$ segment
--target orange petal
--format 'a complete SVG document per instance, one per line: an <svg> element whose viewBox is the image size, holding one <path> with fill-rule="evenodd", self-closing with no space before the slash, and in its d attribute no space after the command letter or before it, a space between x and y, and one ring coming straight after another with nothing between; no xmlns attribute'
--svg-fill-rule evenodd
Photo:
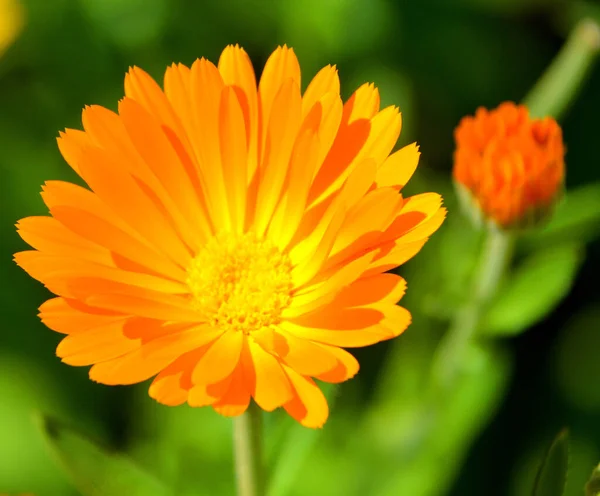
<svg viewBox="0 0 600 496"><path fill-rule="evenodd" d="M405 234L404 233L400 239L405 243L411 243L431 236L442 224L445 219L447 212L445 208L439 208L433 215L429 216Z"/></svg>
<svg viewBox="0 0 600 496"><path fill-rule="evenodd" d="M373 140L371 119L377 115L380 101L378 91L373 84L365 84L358 88L344 105L340 124L330 151L321 167L312 187L309 199L309 204L313 205L322 201L335 191L340 188L344 181L352 171L355 165L367 158L361 151L369 139Z"/></svg>
<svg viewBox="0 0 600 496"><path fill-rule="evenodd" d="M368 193L349 211L339 232L331 254L334 259L329 263L338 263L358 253L362 253L380 239L383 232L387 229L402 207L403 203L402 197L392 188L379 188Z"/></svg>
<svg viewBox="0 0 600 496"><path fill-rule="evenodd" d="M160 172L160 164L158 176L150 165L143 159L144 153L140 154L129 137L125 124L121 116L109 110L99 106L90 106L85 109L82 116L83 123L87 133L95 145L103 149L112 160L118 163L140 183L140 187L145 190L147 195L156 203L173 222L179 233L189 246L194 247L198 242L198 234L190 226L202 221L202 219L196 220L195 216L184 218L185 208L177 198L177 188L169 192L160 180L165 174ZM196 191L200 191L194 164L190 164L189 153L184 150L185 135L180 133L178 137L171 128L163 125L162 130L165 135L162 140L167 139L175 151ZM80 148L78 152L83 164L86 159L86 147L75 141L72 147L76 145ZM142 137L141 146L143 151L146 142L152 141ZM64 142L70 142L68 134L62 137ZM134 101L128 98L129 103ZM142 112L147 113L143 108Z"/></svg>
<svg viewBox="0 0 600 496"><path fill-rule="evenodd" d="M234 232L242 233L245 227L248 157L248 153L246 137L245 122L241 107L232 87L226 87L221 94L221 98L219 118L219 128L221 159L223 170L224 179L228 195L227 200L230 206L230 214Z"/></svg>
<svg viewBox="0 0 600 496"><path fill-rule="evenodd" d="M86 132L92 140L94 146L101 148L116 161L120 162L125 170L148 186L162 199L164 205L172 206L164 200L163 187L146 163L139 154L129 138L126 128L122 119L117 113L97 105L93 105L85 108L82 114L82 119ZM86 150L90 147L81 145L79 152L82 164L86 162ZM63 141L68 142L69 135L63 136Z"/></svg>
<svg viewBox="0 0 600 496"><path fill-rule="evenodd" d="M288 414L306 427L315 428L322 427L327 419L329 412L327 401L322 392L312 379L302 376L287 366L283 367L291 382L297 395L291 401L284 405L284 407Z"/></svg>
<svg viewBox="0 0 600 496"><path fill-rule="evenodd" d="M321 238L315 241L318 243L313 249L310 245L310 242L315 240L313 235L312 239L307 239L306 246L297 245L290 254L293 263L297 264L292 271L293 284L295 288L299 288L309 282L316 276L328 257L335 242L335 238L343 222L345 215L344 208L338 208L332 207L333 212L331 220L327 223L327 217L322 224L324 231ZM307 250L302 253L301 248Z"/></svg>
<svg viewBox="0 0 600 496"><path fill-rule="evenodd" d="M83 332L92 328L104 326L123 319L123 315L112 313L97 309L87 309L84 305L79 302L60 297L56 297L46 301L39 308L39 317L46 326L55 331L60 333L67 334Z"/></svg>
<svg viewBox="0 0 600 496"><path fill-rule="evenodd" d="M214 384L200 384L194 385L188 390L187 401L190 407L200 407L212 405L219 401L228 391L232 377L230 376Z"/></svg>
<svg viewBox="0 0 600 496"><path fill-rule="evenodd" d="M301 375L315 376L329 371L337 367L337 357L324 348L310 341L298 337L281 329L277 332L281 338L277 343L275 349L285 363Z"/></svg>
<svg viewBox="0 0 600 496"><path fill-rule="evenodd" d="M130 339L140 339L142 344L144 344L158 338L189 328L190 324L186 323L166 322L160 320L141 317L134 317L128 319L123 326L123 335Z"/></svg>
<svg viewBox="0 0 600 496"><path fill-rule="evenodd" d="M394 240L401 237L406 244L427 237L439 227L445 216L445 211L440 211L442 200L441 195L434 193L426 193L407 198L404 203L397 216L380 240L381 243ZM435 221L429 224L426 223L435 215Z"/></svg>
<svg viewBox="0 0 600 496"><path fill-rule="evenodd" d="M188 401L189 405L194 407L212 405L220 401L229 391L232 381L235 379L243 382L243 387L240 393L242 396L242 405L249 402L249 398L255 388L255 373L251 355L249 349L248 338L243 338L242 343L242 347L237 365L231 374L218 382L210 384L200 383L194 385L191 380L192 376L193 368L189 375L189 383L191 387L189 391ZM248 400L244 399L247 394ZM238 385L233 387L239 387L239 383Z"/></svg>
<svg viewBox="0 0 600 496"><path fill-rule="evenodd" d="M107 385L132 384L143 381L155 375L172 363L180 356L192 350L200 347L217 338L223 332L206 325L189 328L178 332L174 332L148 342L136 350L121 357L94 365L90 370L90 379Z"/></svg>
<svg viewBox="0 0 600 496"><path fill-rule="evenodd" d="M113 260L108 250L80 236L68 229L54 218L41 216L21 219L17 224L18 233L24 241L34 248L47 254L64 256L73 259L80 259L104 265L114 265Z"/></svg>
<svg viewBox="0 0 600 496"><path fill-rule="evenodd" d="M58 146L61 153L66 162L70 165L77 174L81 175L79 166L84 158L82 151L85 147L89 147L93 144L89 135L84 131L72 129L66 129L65 132L60 132L57 141Z"/></svg>
<svg viewBox="0 0 600 496"><path fill-rule="evenodd" d="M293 393L288 380L282 369L280 362L272 355L268 353L259 345L251 339L248 342L255 372L255 388L253 392L253 396L257 404L265 411L271 411L292 399Z"/></svg>
<svg viewBox="0 0 600 496"><path fill-rule="evenodd" d="M166 69L164 79L164 93L183 126L188 136L194 136L190 132L192 128L191 95L191 72L189 68L182 64L173 64Z"/></svg>
<svg viewBox="0 0 600 496"><path fill-rule="evenodd" d="M371 119L379 112L380 104L380 98L378 89L371 83L364 83L351 96L344 106L344 114L343 121L349 124L360 119Z"/></svg>
<svg viewBox="0 0 600 496"><path fill-rule="evenodd" d="M271 117L272 108L275 107L274 100L284 83L290 79L295 82L296 87L301 88L300 67L297 58L293 50L284 45L283 47L278 47L270 56L265 64L260 80L258 89L259 95L259 119L261 130L259 136L259 163L261 162L265 151L265 143L267 136L267 130Z"/></svg>
<svg viewBox="0 0 600 496"><path fill-rule="evenodd" d="M269 238L274 240L281 250L285 249L293 237L299 225L305 210L308 194L313 172L316 169L320 144L318 136L313 130L305 130L296 141L291 158L288 174L288 185L284 200L280 203L269 228Z"/></svg>
<svg viewBox="0 0 600 496"><path fill-rule="evenodd" d="M315 181L311 195L312 203L317 203L341 188L345 180L358 164L367 159L373 159L378 166L382 163L392 150L399 136L401 127L401 117L396 107L388 107L372 118L369 122L362 120L357 120L346 127L341 129L333 146ZM341 150L337 147L346 147L349 151ZM352 134L358 135L353 140ZM355 147L353 141L359 145ZM369 134L364 136L366 130Z"/></svg>
<svg viewBox="0 0 600 496"><path fill-rule="evenodd" d="M376 174L376 163L372 158L368 158L357 164L353 171L349 175L344 184L340 194L343 194L345 202L349 209L352 208L356 209L356 205L365 197L372 185Z"/></svg>
<svg viewBox="0 0 600 496"><path fill-rule="evenodd" d="M296 292L289 307L284 310L282 316L285 318L293 318L313 311L331 302L342 289L357 280L368 268L374 256L374 253L366 253L366 254L337 268L324 274L323 278L317 276L316 281Z"/></svg>
<svg viewBox="0 0 600 496"><path fill-rule="evenodd" d="M289 254L295 266L311 258L312 254L323 241L325 233L329 228L333 218L342 224L345 220L346 212L351 203L364 195L372 183L375 171L375 164L368 160L354 170L347 179L341 192L332 195L327 199L313 206L306 211L299 227L291 242L292 247ZM336 229L341 228L339 224Z"/></svg>
<svg viewBox="0 0 600 496"><path fill-rule="evenodd" d="M361 151L360 158L366 157L373 158L378 165L382 163L390 153L397 141L401 130L401 115L397 107L390 106L381 111L371 119L371 130L369 137Z"/></svg>
<svg viewBox="0 0 600 496"><path fill-rule="evenodd" d="M91 148L86 151L86 163L81 166L82 173L93 190L105 203L122 217L126 222L146 239L182 267L187 267L191 258L190 254L162 213L148 197L130 175L126 173L120 165L112 162L101 149ZM116 183L119 187L115 188Z"/></svg>
<svg viewBox="0 0 600 496"><path fill-rule="evenodd" d="M369 137L371 132L371 122L366 119L356 120L350 124L344 123L343 118L333 143L313 182L309 196L309 205L315 205L321 202L341 187L354 168L360 161L356 160Z"/></svg>
<svg viewBox="0 0 600 496"><path fill-rule="evenodd" d="M199 360L194 369L191 377L194 384L212 384L224 379L232 373L239 361L241 351L244 338L244 334L240 332L230 331L223 333L219 339L207 350L203 357Z"/></svg>
<svg viewBox="0 0 600 496"><path fill-rule="evenodd" d="M251 61L244 49L238 46L229 45L223 50L218 63L218 68L225 84L234 88L244 117L246 136L246 141L248 145L248 168L247 175L250 179L257 169L258 161L258 105L257 84Z"/></svg>
<svg viewBox="0 0 600 496"><path fill-rule="evenodd" d="M338 383L343 382L355 376L359 370L359 364L355 357L346 351L340 348L324 345L318 345L337 358L337 365L332 369L324 373L317 375L317 378L322 381L330 383Z"/></svg>
<svg viewBox="0 0 600 496"><path fill-rule="evenodd" d="M179 154L188 158L189 162L186 167L190 176L194 181L201 202L208 213L209 194L206 175L201 165L203 151L197 138L199 133L198 128L196 110L192 104L192 70L183 64L173 64L165 71L164 84L165 94L180 121L184 131L181 135L173 133L166 133L173 144L176 136L182 146L173 146L177 149L183 147ZM210 79L216 83L206 88L206 92L214 92L213 96L217 98L223 83L217 77ZM186 146L185 137L191 142Z"/></svg>
<svg viewBox="0 0 600 496"><path fill-rule="evenodd" d="M98 196L91 191L78 185L72 183L61 181L46 181L42 187L42 191L41 195L44 202L50 210L58 206L68 206L87 211L113 225L139 241L143 241L143 238L130 227L116 214L112 211L100 200Z"/></svg>
<svg viewBox="0 0 600 496"><path fill-rule="evenodd" d="M173 146L160 122L155 120L140 104L131 99L125 98L119 104L119 114L125 127L127 134L138 153L165 189L173 204L169 211L175 209L182 214L184 220L178 222L179 232L185 232L187 237L196 232L197 236L192 236L192 247L197 248L212 235L212 231L207 220L207 214L204 210L199 200L197 191L194 187L196 170L192 165L184 163Z"/></svg>
<svg viewBox="0 0 600 496"><path fill-rule="evenodd" d="M348 206L360 191L366 192L372 181L374 170L369 164L373 163L369 160L364 163L364 167L356 168L346 181L342 191L308 211L295 237L299 239L301 234L305 236L290 250L290 258L296 267L293 272L295 287L299 287L309 282L318 272L330 255L340 230L346 218ZM322 205L327 205L325 211L321 212ZM333 261L327 265L335 265L335 261ZM316 218L313 223L311 216Z"/></svg>
<svg viewBox="0 0 600 496"><path fill-rule="evenodd" d="M387 243L379 247L376 251L375 256L368 270L362 276L367 277L382 273L395 268L401 265L416 255L424 245L427 240L427 238L415 242L403 243L402 239Z"/></svg>
<svg viewBox="0 0 600 496"><path fill-rule="evenodd" d="M329 153L334 143L339 130L343 111L343 104L339 93L328 93L323 96L313 107L306 118L309 119L312 112L318 111L320 115L320 119L317 132L319 137L320 147L317 160L318 166L313 175L314 177L321 167L325 159Z"/></svg>
<svg viewBox="0 0 600 496"><path fill-rule="evenodd" d="M419 148L415 142L402 148L389 156L383 163L377 172L376 181L377 187L383 187L390 186L399 189L403 188L412 176L417 167L420 155Z"/></svg>
<svg viewBox="0 0 600 496"><path fill-rule="evenodd" d="M219 414L230 417L240 415L246 411L250 401L250 394L244 378L242 365L238 364L232 375L227 392L220 398L220 400L212 405L214 410Z"/></svg>
<svg viewBox="0 0 600 496"><path fill-rule="evenodd" d="M310 328L302 326L296 326L290 323L286 323L283 327L289 332L294 334L300 338L334 346L350 348L357 347L365 347L383 341L391 339L399 334L395 334L388 329L380 325L375 325L362 329L346 330L315 328Z"/></svg>
<svg viewBox="0 0 600 496"><path fill-rule="evenodd" d="M108 221L89 212L67 205L59 205L51 207L51 212L54 217L69 229L84 238L94 243L104 246L111 251L146 268L146 272L154 272L179 281L185 281L187 277L186 272L163 255L156 252L145 241L141 241L118 228Z"/></svg>
<svg viewBox="0 0 600 496"><path fill-rule="evenodd" d="M180 121L162 90L152 77L143 70L137 67L132 67L126 75L124 84L126 97L137 102L144 107L146 111L159 121L177 132L181 135L183 132Z"/></svg>
<svg viewBox="0 0 600 496"><path fill-rule="evenodd" d="M406 289L406 283L404 279L396 274L386 273L361 278L342 290L337 296L335 300L335 304L345 307L363 306L382 302L397 303L402 297Z"/></svg>
<svg viewBox="0 0 600 496"><path fill-rule="evenodd" d="M79 366L90 365L119 357L125 354L133 351L141 346L141 339L129 339L123 335L123 325L127 319L122 319L119 321L113 322L107 325L103 325L86 331L68 335L58 345L56 352L63 362L70 365Z"/></svg>
<svg viewBox="0 0 600 496"><path fill-rule="evenodd" d="M178 406L186 402L189 393L180 386L180 379L183 372L177 372L179 373L160 376L160 374L155 378L149 388L149 395L160 403L170 406Z"/></svg>
<svg viewBox="0 0 600 496"><path fill-rule="evenodd" d="M255 227L256 233L260 236L264 233L270 221L278 201L281 197L282 190L294 144L301 121L301 105L300 88L292 78L286 80L275 96L266 129L266 137L263 157L258 172L260 178L256 208Z"/></svg>
<svg viewBox="0 0 600 496"><path fill-rule="evenodd" d="M327 307L321 312L302 318L282 322L280 326L297 337L335 346L344 347L362 347L395 337L404 331L411 321L411 317L408 311L401 307L387 303L355 308L343 308Z"/></svg>
<svg viewBox="0 0 600 496"><path fill-rule="evenodd" d="M411 242L414 240L419 240L424 237L428 237L438 230L446 218L447 212L446 208L440 208L437 212L421 225L414 229L407 235L401 238L406 242Z"/></svg>
<svg viewBox="0 0 600 496"><path fill-rule="evenodd" d="M228 230L231 226L231 221L228 204L225 200L227 196L220 155L219 120L219 109L224 83L218 69L210 62L201 58L192 64L190 82L192 114L191 131L194 137L193 144L199 166L201 179L214 226Z"/></svg>
<svg viewBox="0 0 600 496"><path fill-rule="evenodd" d="M85 299L86 303L91 306L122 313L171 322L169 321L176 321L194 323L202 322L202 317L190 307L188 300L177 296L163 294L158 292L152 293L147 292L146 297L140 296L138 291L138 294L105 294L93 295Z"/></svg>
<svg viewBox="0 0 600 496"><path fill-rule="evenodd" d="M185 294L190 291L186 285L151 275L127 271L61 255L51 255L35 251L28 251L15 254L15 260L30 276L48 285L59 284L71 288L67 292L73 294L74 286L80 280L109 281L169 294Z"/></svg>
<svg viewBox="0 0 600 496"><path fill-rule="evenodd" d="M150 387L149 394L158 401L162 403L170 404L171 401L177 404L183 403L187 401L192 406L205 406L213 403L219 399L227 389L228 385L220 385L220 392L215 391L215 385L211 385L211 393L216 394L208 400L197 401L198 392L202 391L207 398L206 384L201 387L194 387L191 377L194 368L199 361L210 347L213 342L209 342L201 347L182 355L158 374Z"/></svg>
<svg viewBox="0 0 600 496"><path fill-rule="evenodd" d="M303 116L306 116L313 106L326 94L331 93L336 95L340 95L340 84L338 72L335 66L327 65L318 72L308 85L302 99Z"/></svg>

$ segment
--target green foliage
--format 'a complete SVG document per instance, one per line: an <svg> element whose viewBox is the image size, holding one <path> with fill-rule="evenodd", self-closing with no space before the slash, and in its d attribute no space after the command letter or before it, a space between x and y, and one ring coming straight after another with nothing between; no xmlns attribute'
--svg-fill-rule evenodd
<svg viewBox="0 0 600 496"><path fill-rule="evenodd" d="M589 19L582 19L569 34L563 47L526 96L524 102L527 106L531 115L538 118L549 116L560 119L578 95L581 87L600 50L600 30L596 22Z"/></svg>
<svg viewBox="0 0 600 496"><path fill-rule="evenodd" d="M409 495L414 496L441 496L454 479L473 441L494 415L504 394L510 373L510 363L500 350L493 348L482 348L473 346L468 351L460 378L452 392L448 395L433 392L433 398L425 394L426 401L418 407L412 423L403 423L404 431L392 432L387 435L380 431L386 438L385 443L394 450L386 452L389 465L384 465L390 475L382 481L376 483L370 494L381 496ZM405 441L419 425L423 426L422 436L416 446ZM377 414L375 410L371 418L376 423ZM397 399L402 405L402 398Z"/></svg>
<svg viewBox="0 0 600 496"><path fill-rule="evenodd" d="M0 493L31 493L41 496L71 496L67 483L30 421L34 408L74 420L101 439L121 439L123 448L140 466L122 455L110 453L53 420L43 422L48 442L82 494L122 496L175 494L179 496L220 496L234 493L230 419L218 416L210 408L166 407L148 399L147 384L124 388L103 387L88 380L86 370L67 367L52 355L60 337L36 322L36 308L48 295L13 266L10 255L24 246L14 233L14 222L22 216L47 214L38 194L43 181L50 179L74 180L74 174L59 155L54 138L63 127L81 128L81 107L98 102L114 110L123 93L123 75L129 65L140 65L160 81L165 66L176 60L188 64L201 55L216 61L224 44L238 42L248 50L258 71L276 44L288 43L300 57L304 88L316 71L329 62L338 65L344 97L365 80L379 85L383 105L400 105L404 126L399 144L417 140L422 150L421 164L404 195L427 191L442 192L449 218L415 259L399 270L410 286L401 304L411 311L414 322L401 338L357 352L362 372L350 383L335 387L336 405L325 428L315 431L300 427L279 411L265 415L272 496L328 495L427 496L483 494L491 471L501 486L517 457L502 446L506 435L523 441L519 451L564 409L528 412L532 402L520 405L517 422L503 408L483 447L464 465L476 440L495 417L507 387L548 375L547 367L534 372L520 366L512 383L510 353L495 347L469 347L455 391L439 398L429 390L429 372L433 353L448 320L468 297L482 237L459 212L450 183L453 129L463 115L507 99L520 100L554 54L560 41L553 21L562 25L589 4L573 0L461 0L456 2L373 0L229 0L222 2L182 0L21 0L28 17L22 36L0 60L0 194L2 328L0 334ZM528 257L504 288L497 308L491 308L489 332L504 336L522 332L549 313L569 290L583 254L583 245L600 235L600 187L595 162L599 87L596 81L564 122L568 148L569 190L548 226L525 235L520 245ZM581 430L592 446L600 431L586 419L598 409L597 338L598 315L592 312L564 327L558 345L558 377L546 393L560 405L568 404L572 418L583 418ZM553 332L549 332L536 353L546 359ZM595 305L591 291L576 305ZM578 463L589 473L591 452ZM577 482L579 495L585 480Z"/></svg>
<svg viewBox="0 0 600 496"><path fill-rule="evenodd" d="M206 496L234 494L232 443L232 419L220 416L210 408L191 408L184 405L174 408L166 407L149 398L146 388L142 386L137 389L136 399L134 405L139 421L133 423L131 430L132 441L130 451L134 457L171 487L175 488L177 496L183 495ZM271 416L266 415L265 429L268 433ZM269 440L271 435L267 434Z"/></svg>
<svg viewBox="0 0 600 496"><path fill-rule="evenodd" d="M545 227L532 231L524 236L524 244L533 249L547 246L560 242L584 242L592 240L600 234L600 183L592 183L570 191L559 204L551 220Z"/></svg>
<svg viewBox="0 0 600 496"><path fill-rule="evenodd" d="M562 496L566 485L569 460L569 438L567 430L563 430L557 435L543 461L537 475L532 494L532 496Z"/></svg>
<svg viewBox="0 0 600 496"><path fill-rule="evenodd" d="M470 219L463 215L449 190L445 198L451 197L445 202L450 213L441 228L420 253L420 264L411 284L417 287L416 291L420 293L419 298L414 304L420 304L423 311L431 318L438 320L449 320L470 296L472 277L478 261L478 257L482 246L483 232L473 229ZM410 292L407 297L412 298Z"/></svg>
<svg viewBox="0 0 600 496"><path fill-rule="evenodd" d="M100 447L55 419L45 416L40 419L44 435L52 450L66 470L75 486L85 496L113 496L117 495L140 496L175 496L172 492L151 474L144 471L122 455L111 453Z"/></svg>
<svg viewBox="0 0 600 496"><path fill-rule="evenodd" d="M586 496L596 496L600 495L600 465L594 469L589 480L586 485L585 489L586 493Z"/></svg>
<svg viewBox="0 0 600 496"><path fill-rule="evenodd" d="M283 23L291 38L308 37L316 52L324 47L330 52L339 57L348 54L355 54L367 51L385 36L387 31L390 27L388 14L390 7L388 3L382 0L299 0L292 2L283 2L281 12ZM344 27L351 24L362 33L358 38Z"/></svg>
<svg viewBox="0 0 600 496"><path fill-rule="evenodd" d="M284 496L288 495L296 480L304 463L314 448L317 441L322 433L322 429L308 429L304 428L289 418L281 419L283 435L277 437L279 445L273 455L274 462L270 465L267 492L267 496ZM335 396L335 386L328 384L320 384L328 400L329 408L333 408Z"/></svg>
<svg viewBox="0 0 600 496"><path fill-rule="evenodd" d="M167 20L168 4L167 0L104 0L100 2L96 0L80 0L84 12L88 15L94 27L114 42L125 47L135 47L154 41L161 33Z"/></svg>
<svg viewBox="0 0 600 496"><path fill-rule="evenodd" d="M556 306L569 291L583 258L581 246L577 244L567 244L532 253L505 283L485 317L481 328L487 335L502 336L515 335L524 331L536 323L553 310Z"/></svg>
<svg viewBox="0 0 600 496"><path fill-rule="evenodd" d="M586 435L586 431L580 425L576 425L569 429L569 464L567 482L562 496L583 496L583 488L590 475L590 469L600 457L600 447L596 445L595 440ZM515 463L515 469L512 474L510 488L506 494L513 496L531 496L540 465L548 450L547 436L543 436L547 441L530 447L524 453L521 448Z"/></svg>
<svg viewBox="0 0 600 496"><path fill-rule="evenodd" d="M600 334L598 330L598 322L600 318L600 310L597 305L590 305L569 319L561 331L557 347L556 360L557 384L567 403L580 410L593 413L600 412L600 389L598 385L600 378L598 363L600 344Z"/></svg>
<svg viewBox="0 0 600 496"><path fill-rule="evenodd" d="M488 11L494 12L511 13L519 13L537 10L547 2L547 0L460 0L461 3ZM558 7L570 0L551 0Z"/></svg>
<svg viewBox="0 0 600 496"><path fill-rule="evenodd" d="M54 466L31 414L33 410L42 408L48 411L63 413L66 398L60 393L59 385L44 373L44 368L27 357L11 355L0 352L0 446L0 494L7 492L11 494L26 491L36 494L68 494L68 481Z"/></svg>

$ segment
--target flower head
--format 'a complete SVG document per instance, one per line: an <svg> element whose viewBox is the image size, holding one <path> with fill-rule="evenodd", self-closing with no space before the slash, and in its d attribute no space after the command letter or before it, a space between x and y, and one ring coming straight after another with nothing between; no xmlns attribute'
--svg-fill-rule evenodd
<svg viewBox="0 0 600 496"><path fill-rule="evenodd" d="M552 208L564 182L564 149L561 129L555 120L548 117L541 119L531 119L525 106L507 102L490 111L479 107L474 117L469 116L462 119L455 132L456 148L454 159L454 178L458 186L466 189L469 198L484 217L503 228L523 226L544 217Z"/></svg>
<svg viewBox="0 0 600 496"><path fill-rule="evenodd" d="M358 362L345 348L366 346L399 335L410 323L410 313L396 304L406 290L403 278L387 272L414 256L445 218L439 194L430 193L404 198L399 192L416 168L419 155L416 145L409 145L390 155L401 129L400 113L393 107L379 109L379 94L372 84L364 84L343 104L337 70L329 65L319 72L301 95L299 64L292 49L278 48L268 60L257 88L250 59L240 47L228 46L216 66L202 58L191 66L173 65L166 70L163 90L141 69L132 68L125 79L125 95L116 113L95 105L83 111L83 131L68 129L58 139L61 154L91 189L60 181L47 181L41 194L52 216L25 218L18 223L19 234L36 250L16 253L16 262L58 296L41 305L40 318L50 328L65 335L56 354L69 365L91 365L90 378L104 384L132 384L154 377L149 394L166 405L212 406L220 414L234 416L245 411L251 398L267 412L281 406L304 426L322 426L328 415L327 402L313 378L330 383L345 381L358 372Z"/></svg>

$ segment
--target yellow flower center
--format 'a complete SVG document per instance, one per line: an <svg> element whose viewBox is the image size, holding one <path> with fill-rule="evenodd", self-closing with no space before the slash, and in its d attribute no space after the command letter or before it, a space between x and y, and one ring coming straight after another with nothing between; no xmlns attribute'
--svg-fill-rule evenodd
<svg viewBox="0 0 600 496"><path fill-rule="evenodd" d="M193 306L211 324L225 330L241 331L247 334L256 330L278 324L283 310L288 306L291 300L292 283L291 270L292 266L288 256L284 254L269 240L258 239L254 233L239 235L228 233L221 233L212 238L201 250L193 260L189 269L187 282L193 295Z"/></svg>

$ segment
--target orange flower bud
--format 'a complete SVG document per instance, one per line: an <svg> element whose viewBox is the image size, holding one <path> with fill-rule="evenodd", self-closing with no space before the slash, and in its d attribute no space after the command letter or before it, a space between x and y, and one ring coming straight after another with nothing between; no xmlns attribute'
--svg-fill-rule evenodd
<svg viewBox="0 0 600 496"><path fill-rule="evenodd" d="M523 227L534 223L548 215L561 191L565 176L564 151L561 128L553 118L531 119L527 107L506 101L492 111L480 107L474 116L467 116L462 119L455 131L456 150L454 156L454 178L461 196L468 198L477 214L502 228Z"/></svg>

